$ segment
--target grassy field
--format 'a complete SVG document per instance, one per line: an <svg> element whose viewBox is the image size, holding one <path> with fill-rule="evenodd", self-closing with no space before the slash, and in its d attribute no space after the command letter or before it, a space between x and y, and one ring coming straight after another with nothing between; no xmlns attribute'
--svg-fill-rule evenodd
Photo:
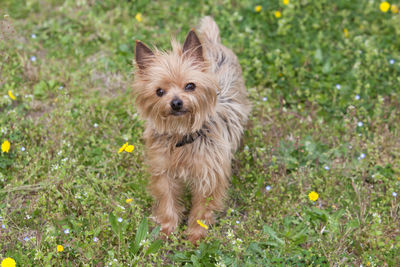
<svg viewBox="0 0 400 267"><path fill-rule="evenodd" d="M96 1L92 0L66 1L0 0L0 142L4 151L0 153L0 260L10 256L21 266L132 266L136 265L239 266L400 266L400 242L400 101L400 16L393 4L386 13L380 10L380 1L291 0L287 6L282 0L264 1L223 0L219 1ZM212 15L220 27L223 43L237 53L243 68L244 76L253 107L241 148L232 164L234 172L225 211L218 214L217 224L210 227L207 237L197 248L184 239L185 223L166 242L159 239L159 228L151 218L152 199L146 190L148 173L144 164L143 123L137 116L131 91L134 41L138 39L166 50L172 34L182 41L186 33L205 15ZM117 152L126 141L135 146L134 152ZM316 201L309 200L308 194L314 190L319 196ZM189 208L189 195L185 204Z"/></svg>

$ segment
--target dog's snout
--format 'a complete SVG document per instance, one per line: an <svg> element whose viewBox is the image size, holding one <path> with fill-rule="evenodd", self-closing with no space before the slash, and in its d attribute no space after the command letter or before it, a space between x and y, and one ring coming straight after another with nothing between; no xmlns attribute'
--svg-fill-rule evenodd
<svg viewBox="0 0 400 267"><path fill-rule="evenodd" d="M172 109L175 111L178 111L182 109L183 105L183 101L180 99L176 97L176 98L173 99L170 104Z"/></svg>

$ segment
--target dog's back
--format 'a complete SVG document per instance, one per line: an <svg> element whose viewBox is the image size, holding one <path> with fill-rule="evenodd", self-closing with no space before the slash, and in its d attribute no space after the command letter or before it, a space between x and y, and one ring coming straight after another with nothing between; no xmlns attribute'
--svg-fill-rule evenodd
<svg viewBox="0 0 400 267"><path fill-rule="evenodd" d="M218 81L219 89L217 105L216 109L218 117L221 118L226 125L226 136L232 145L232 149L236 150L239 144L243 129L251 109L243 79L241 67L236 56L232 51L221 44L218 26L211 17L207 16L200 21L199 32L204 48L205 55L210 67L210 70L215 73Z"/></svg>

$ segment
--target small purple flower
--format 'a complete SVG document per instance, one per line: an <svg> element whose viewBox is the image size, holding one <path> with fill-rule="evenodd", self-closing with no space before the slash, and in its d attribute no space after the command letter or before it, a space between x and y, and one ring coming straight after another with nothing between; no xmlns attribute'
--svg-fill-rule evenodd
<svg viewBox="0 0 400 267"><path fill-rule="evenodd" d="M24 241L26 241L26 242L30 240L30 238L26 236L25 238L24 236Z"/></svg>
<svg viewBox="0 0 400 267"><path fill-rule="evenodd" d="M97 237L93 237L93 242L96 242L94 243L98 242L99 239Z"/></svg>
<svg viewBox="0 0 400 267"><path fill-rule="evenodd" d="M363 121L362 123L361 121L356 124L360 127L364 126L363 125Z"/></svg>
<svg viewBox="0 0 400 267"><path fill-rule="evenodd" d="M390 59L389 63L392 65L396 62L395 61L394 59Z"/></svg>
<svg viewBox="0 0 400 267"><path fill-rule="evenodd" d="M324 167L325 170L330 170L330 167L326 165Z"/></svg>
<svg viewBox="0 0 400 267"><path fill-rule="evenodd" d="M25 147L21 147L21 151L24 152L26 150Z"/></svg>
<svg viewBox="0 0 400 267"><path fill-rule="evenodd" d="M36 39L36 34L32 34L31 37L31 38Z"/></svg>
<svg viewBox="0 0 400 267"><path fill-rule="evenodd" d="M238 220L235 222L238 224L240 224L240 221Z"/></svg>
<svg viewBox="0 0 400 267"><path fill-rule="evenodd" d="M6 229L6 226L3 224L1 224L1 228L4 229Z"/></svg>
<svg viewBox="0 0 400 267"><path fill-rule="evenodd" d="M270 187L269 185L265 187L266 192L267 191L270 191L271 189L271 185Z"/></svg>
<svg viewBox="0 0 400 267"><path fill-rule="evenodd" d="M61 86L58 86L60 87L57 89L61 90L65 87Z"/></svg>
<svg viewBox="0 0 400 267"><path fill-rule="evenodd" d="M263 101L265 102L269 99L267 97L263 97Z"/></svg>
<svg viewBox="0 0 400 267"><path fill-rule="evenodd" d="M122 222L123 220L120 216L117 220L118 222Z"/></svg>
<svg viewBox="0 0 400 267"><path fill-rule="evenodd" d="M33 63L34 62L36 61L36 56L31 56L30 59Z"/></svg>
<svg viewBox="0 0 400 267"><path fill-rule="evenodd" d="M355 97L355 100L360 100L360 95L357 94Z"/></svg>
<svg viewBox="0 0 400 267"><path fill-rule="evenodd" d="M341 85L340 84L336 84L337 91L338 90L342 89L341 88Z"/></svg>
<svg viewBox="0 0 400 267"><path fill-rule="evenodd" d="M95 122L93 126L95 127L93 128L95 128L99 127L98 126L97 122L96 124Z"/></svg>
<svg viewBox="0 0 400 267"><path fill-rule="evenodd" d="M397 197L397 193L395 192L393 192L392 195L393 197Z"/></svg>
<svg viewBox="0 0 400 267"><path fill-rule="evenodd" d="M65 235L66 234L69 234L69 229L68 228L64 230Z"/></svg>

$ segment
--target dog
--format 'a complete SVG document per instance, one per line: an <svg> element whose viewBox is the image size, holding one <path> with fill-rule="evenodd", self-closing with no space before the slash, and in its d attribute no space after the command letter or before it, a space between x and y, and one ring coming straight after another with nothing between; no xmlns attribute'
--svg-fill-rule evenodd
<svg viewBox="0 0 400 267"><path fill-rule="evenodd" d="M194 244L206 235L208 225L214 223L214 212L222 210L231 174L231 161L240 144L242 135L251 109L242 75L241 67L236 56L232 51L221 44L218 26L212 18L208 16L201 19L197 35L194 29L190 30L182 46L176 40L172 40L172 51L161 51L156 48L152 50L140 41L135 41L135 59L136 67L134 72L133 91L136 98L135 102L140 118L145 120L145 129L143 133L146 149L146 164L151 175L149 179L149 190L155 201L153 214L155 219L161 226L161 231L167 235L175 231L184 210L181 197L186 185L190 189L192 197L192 207L188 218L187 238Z"/></svg>

